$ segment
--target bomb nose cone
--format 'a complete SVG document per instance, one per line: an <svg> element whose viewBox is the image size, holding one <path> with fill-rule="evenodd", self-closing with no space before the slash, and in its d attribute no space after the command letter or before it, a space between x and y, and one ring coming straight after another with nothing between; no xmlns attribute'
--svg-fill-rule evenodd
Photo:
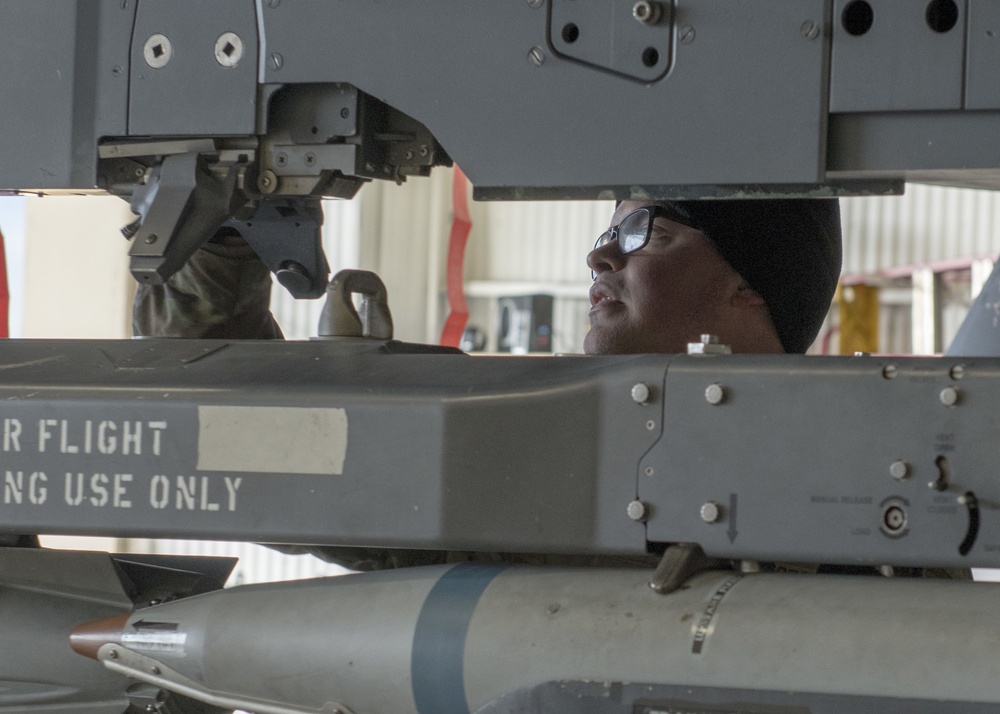
<svg viewBox="0 0 1000 714"><path fill-rule="evenodd" d="M82 624L74 628L70 636L70 647L79 654L96 659L98 650L103 644L110 643L120 644L122 632L131 613L127 612L115 616Z"/></svg>

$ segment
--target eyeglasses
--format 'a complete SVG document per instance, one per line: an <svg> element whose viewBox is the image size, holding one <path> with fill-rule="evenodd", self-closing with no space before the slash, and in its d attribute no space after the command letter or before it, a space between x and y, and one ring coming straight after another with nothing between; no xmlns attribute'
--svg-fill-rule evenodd
<svg viewBox="0 0 1000 714"><path fill-rule="evenodd" d="M644 248L649 242L655 218L665 218L686 225L691 226L690 219L674 209L659 205L655 205L637 209L625 216L621 222L599 236L594 245L594 251L615 240L621 254L629 254ZM592 278L596 280L596 271L591 270Z"/></svg>

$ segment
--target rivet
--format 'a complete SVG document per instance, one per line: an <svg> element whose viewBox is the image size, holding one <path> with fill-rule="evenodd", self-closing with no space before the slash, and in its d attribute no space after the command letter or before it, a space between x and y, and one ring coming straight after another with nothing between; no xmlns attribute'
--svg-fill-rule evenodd
<svg viewBox="0 0 1000 714"><path fill-rule="evenodd" d="M949 407L955 406L958 402L960 397L959 391L955 388L949 386L942 389L939 396L942 404Z"/></svg>
<svg viewBox="0 0 1000 714"><path fill-rule="evenodd" d="M648 420L646 423L646 429L652 431L655 427L655 422L652 420Z"/></svg>
<svg viewBox="0 0 1000 714"><path fill-rule="evenodd" d="M648 505L642 500L637 499L630 502L627 507L627 515L633 520L639 522L644 522L648 516Z"/></svg>
<svg viewBox="0 0 1000 714"><path fill-rule="evenodd" d="M719 521L721 517L721 507L716 502L710 501L702 505L700 509L700 516L703 521L707 523L715 523Z"/></svg>
<svg viewBox="0 0 1000 714"><path fill-rule="evenodd" d="M158 235L154 233L150 233L144 240L145 243L150 245L154 243L158 240Z"/></svg>
<svg viewBox="0 0 1000 714"><path fill-rule="evenodd" d="M647 466L644 471L645 475L648 476L652 476L654 475L654 471L653 467L649 466Z"/></svg>
<svg viewBox="0 0 1000 714"><path fill-rule="evenodd" d="M631 387L631 396L634 402L641 404L646 404L650 398L650 387L644 383L637 383Z"/></svg>
<svg viewBox="0 0 1000 714"><path fill-rule="evenodd" d="M716 383L713 383L708 386L705 391L705 398L708 403L712 405L719 405L725 400L726 394L724 387Z"/></svg>
<svg viewBox="0 0 1000 714"><path fill-rule="evenodd" d="M905 480L909 475L909 464L904 460L896 460L890 466L890 475L897 480Z"/></svg>
<svg viewBox="0 0 1000 714"><path fill-rule="evenodd" d="M116 659L120 656L119 655L118 651L114 649L110 649L107 655L109 659Z"/></svg>

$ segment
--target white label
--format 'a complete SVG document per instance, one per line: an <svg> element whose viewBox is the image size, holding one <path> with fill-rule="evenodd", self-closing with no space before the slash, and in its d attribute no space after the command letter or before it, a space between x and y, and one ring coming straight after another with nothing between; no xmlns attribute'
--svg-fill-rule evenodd
<svg viewBox="0 0 1000 714"><path fill-rule="evenodd" d="M198 470L250 473L309 474L342 475L347 446L348 426L346 410L338 408L251 407L199 406Z"/></svg>
<svg viewBox="0 0 1000 714"><path fill-rule="evenodd" d="M186 642L186 633L173 631L155 630L143 630L133 633L121 633L121 644L131 649L148 651L165 652L180 654L184 653L184 646Z"/></svg>

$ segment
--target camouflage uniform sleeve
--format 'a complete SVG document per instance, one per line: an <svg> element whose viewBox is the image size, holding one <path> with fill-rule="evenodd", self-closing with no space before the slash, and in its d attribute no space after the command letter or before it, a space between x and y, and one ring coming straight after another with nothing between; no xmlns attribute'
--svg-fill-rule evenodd
<svg viewBox="0 0 1000 714"><path fill-rule="evenodd" d="M139 285L133 307L133 332L134 336L222 339L279 339L284 336L269 310L271 279L268 269L242 239L220 243L210 242L199 248L186 264L163 285Z"/></svg>

